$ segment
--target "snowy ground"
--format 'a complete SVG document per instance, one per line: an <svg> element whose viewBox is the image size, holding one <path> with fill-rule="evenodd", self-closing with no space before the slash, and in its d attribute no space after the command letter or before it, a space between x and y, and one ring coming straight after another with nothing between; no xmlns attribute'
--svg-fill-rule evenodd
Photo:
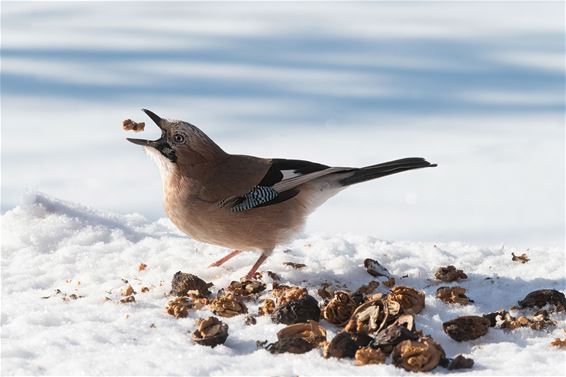
<svg viewBox="0 0 566 377"><path fill-rule="evenodd" d="M191 313L189 318L175 319L164 312L171 277L179 270L196 274L220 288L243 275L257 256L245 254L228 263L225 268L207 269L207 264L221 256L225 250L195 242L179 233L167 220L148 221L141 215L120 215L101 212L36 193L28 196L25 203L2 215L2 375L172 375L410 375L390 365L356 367L350 360L325 360L317 349L302 355L272 355L256 347L255 340L276 340L275 333L284 326L272 324L269 318L260 317L256 326L244 326L243 315L226 319L231 329L226 344L212 349L193 344L188 333L194 329L194 319L211 313L204 311ZM565 292L563 249L533 248L527 251L531 261L525 264L511 262L511 252L522 253L524 249L481 247L458 243L388 242L371 237L348 235L310 235L276 251L261 270L271 270L281 275L284 282L306 286L313 295L322 281L339 282L353 289L371 280L361 264L367 256L379 260L396 276L409 275L399 282L426 291L426 309L415 317L418 327L438 341L449 355L463 354L476 360L474 368L460 374L503 375L564 375L565 353L548 346L553 337L561 336L566 323L566 315L553 315L559 326L549 332L520 329L510 332L492 328L486 336L473 341L456 343L441 331L442 322L460 315L485 313L514 305L530 291L542 288L553 288ZM447 305L433 298L438 284L429 280L438 266L454 264L468 273L469 278L461 282L475 303L469 306ZM123 286L127 279L138 293L134 304L117 304ZM60 294L47 299L57 289L68 295L73 293L83 297L65 302ZM306 263L306 269L294 270L281 264L287 261ZM326 324L330 337L337 331L332 325ZM141 262L148 265L146 271L137 271ZM139 293L142 286L150 287L149 293ZM438 368L432 373L445 374L446 370ZM250 305L250 312L257 312L257 306Z"/></svg>

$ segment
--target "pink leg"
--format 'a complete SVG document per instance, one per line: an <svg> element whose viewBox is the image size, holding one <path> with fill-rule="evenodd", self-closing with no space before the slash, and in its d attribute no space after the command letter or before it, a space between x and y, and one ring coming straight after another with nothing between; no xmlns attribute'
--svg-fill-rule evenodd
<svg viewBox="0 0 566 377"><path fill-rule="evenodd" d="M261 255L255 263L251 269L246 276L246 279L253 279L254 276L259 267L262 265L267 258L268 257L263 254L261 254Z"/></svg>
<svg viewBox="0 0 566 377"><path fill-rule="evenodd" d="M234 257L242 252L241 250L234 250L222 258L209 265L209 267L217 267L223 264L230 259Z"/></svg>

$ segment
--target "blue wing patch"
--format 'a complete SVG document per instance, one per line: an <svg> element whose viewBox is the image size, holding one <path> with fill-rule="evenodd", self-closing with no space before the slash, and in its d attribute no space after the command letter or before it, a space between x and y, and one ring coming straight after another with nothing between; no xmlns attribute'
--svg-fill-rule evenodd
<svg viewBox="0 0 566 377"><path fill-rule="evenodd" d="M230 198L220 202L219 205L223 207L229 206L233 212L240 212L248 210L256 207L261 206L271 201L276 198L279 194L276 190L271 187L265 186L255 186L252 190L241 197L234 198Z"/></svg>

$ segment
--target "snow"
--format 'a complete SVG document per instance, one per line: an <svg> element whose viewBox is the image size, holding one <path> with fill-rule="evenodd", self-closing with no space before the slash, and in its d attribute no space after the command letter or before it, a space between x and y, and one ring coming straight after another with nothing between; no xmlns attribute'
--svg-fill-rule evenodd
<svg viewBox="0 0 566 377"><path fill-rule="evenodd" d="M276 341L276 332L284 326L273 324L268 317L259 317L256 326L245 326L243 316L222 319L229 325L229 336L226 343L213 349L193 344L189 335L195 328L195 318L209 316L208 310L192 312L188 318L176 319L164 312L172 275L179 270L195 274L214 283L214 291L243 276L256 257L253 253L244 253L219 268L205 267L225 253L224 249L196 242L183 235L167 220L149 221L139 214L122 215L100 211L35 192L27 195L25 202L2 215L2 375L411 375L391 365L355 366L351 360L324 359L318 349L302 355L272 355L262 349L256 349L256 340ZM565 292L564 250L555 248L533 248L527 250L496 245L480 246L457 243L391 242L372 237L349 234L310 234L301 236L291 244L277 249L260 271L271 270L281 275L283 282L305 286L314 296L322 282L341 283L353 289L372 280L363 267L363 260L368 257L378 260L403 284L425 290L427 307L416 317L417 326L440 343L450 357L462 353L475 360L474 368L458 374L491 375L563 375L566 365L565 353L548 346L552 339L561 335L566 323L566 314L552 314L558 326L548 332L522 328L509 332L491 328L487 335L473 341L457 343L442 333L441 322L463 315L485 313L514 305L530 291L550 287ZM447 305L434 298L438 283L431 280L437 267L452 264L468 273L468 279L460 282L475 303L469 306ZM119 304L120 291L126 284L124 278L137 290L135 303ZM526 252L531 260L525 264L511 261L511 253ZM282 264L287 261L305 263L307 268L298 271ZM331 338L336 332L336 327L322 321ZM75 293L82 298L66 301L61 297ZM249 304L250 313L257 313L257 304ZM432 374L448 374L445 369L437 368ZM140 263L148 264L144 271L137 270ZM141 293L141 286L150 287L149 293ZM54 295L56 288L63 294Z"/></svg>

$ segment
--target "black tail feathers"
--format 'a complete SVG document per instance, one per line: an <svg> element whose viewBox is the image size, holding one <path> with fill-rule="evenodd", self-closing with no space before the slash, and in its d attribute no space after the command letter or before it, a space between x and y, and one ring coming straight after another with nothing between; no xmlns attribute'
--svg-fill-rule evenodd
<svg viewBox="0 0 566 377"><path fill-rule="evenodd" d="M406 158L369 166L355 170L354 174L349 177L341 179L340 183L345 186L363 182L393 174L394 174L409 170L427 167L436 167L438 164L431 164L423 158L418 158Z"/></svg>

